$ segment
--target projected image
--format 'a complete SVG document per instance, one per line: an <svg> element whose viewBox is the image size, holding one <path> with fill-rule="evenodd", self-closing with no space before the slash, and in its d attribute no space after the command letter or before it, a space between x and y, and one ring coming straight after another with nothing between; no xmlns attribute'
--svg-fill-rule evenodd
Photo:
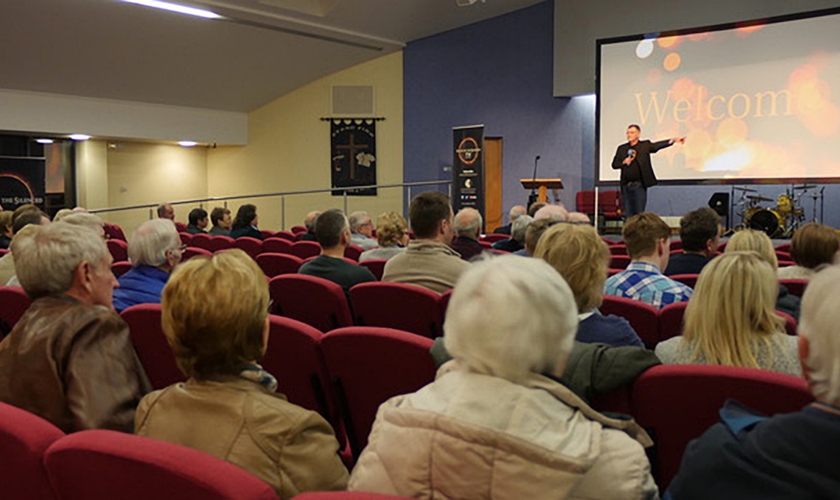
<svg viewBox="0 0 840 500"><path fill-rule="evenodd" d="M654 169L659 180L768 179L840 177L840 29L840 15L828 16L680 36L656 37L601 45L599 180L618 180L620 171L611 169L611 161L629 123L641 126L641 138L655 140L686 136L684 146L664 149L653 157Z"/></svg>

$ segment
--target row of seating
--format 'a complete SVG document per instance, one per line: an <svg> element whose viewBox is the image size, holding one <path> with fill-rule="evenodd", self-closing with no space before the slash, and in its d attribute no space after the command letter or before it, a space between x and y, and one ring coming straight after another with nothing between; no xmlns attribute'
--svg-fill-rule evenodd
<svg viewBox="0 0 840 500"><path fill-rule="evenodd" d="M648 349L654 349L658 343L683 334L683 319L688 302L683 302L671 304L659 309L642 302L626 298L606 295L599 310L602 314L607 315L612 314L626 319L634 329ZM785 320L785 330L790 335L797 335L797 322L793 317L786 313L777 310L777 314Z"/></svg>
<svg viewBox="0 0 840 500"><path fill-rule="evenodd" d="M0 498L7 500L103 500L117 498L124 500L144 500L148 498L179 498L185 500L278 500L277 494L271 487L247 471L217 458L192 449L165 442L107 430L93 430L66 435L50 423L32 414L0 402L0 487ZM394 497L362 493L336 492L315 492L295 497L304 500L383 500Z"/></svg>

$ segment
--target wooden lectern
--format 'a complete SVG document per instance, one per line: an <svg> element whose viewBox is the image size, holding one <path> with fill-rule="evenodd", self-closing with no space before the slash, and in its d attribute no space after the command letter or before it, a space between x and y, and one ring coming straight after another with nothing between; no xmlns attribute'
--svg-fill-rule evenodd
<svg viewBox="0 0 840 500"><path fill-rule="evenodd" d="M547 190L552 189L555 193L555 199L557 196L557 191L564 188L563 187L562 179L558 178L539 178L535 179L529 178L519 179L523 187L530 190L535 188L538 189L538 201L547 203Z"/></svg>

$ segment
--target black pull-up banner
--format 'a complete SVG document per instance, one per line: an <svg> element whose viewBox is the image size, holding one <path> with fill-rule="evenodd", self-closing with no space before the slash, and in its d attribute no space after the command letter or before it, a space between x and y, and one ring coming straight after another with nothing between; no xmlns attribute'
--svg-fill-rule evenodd
<svg viewBox="0 0 840 500"><path fill-rule="evenodd" d="M479 124L474 126L458 127L453 128L454 146L453 179L452 201L453 209L456 213L462 208L474 208L480 212L483 218L485 217L484 168L484 145L483 140L484 126Z"/></svg>

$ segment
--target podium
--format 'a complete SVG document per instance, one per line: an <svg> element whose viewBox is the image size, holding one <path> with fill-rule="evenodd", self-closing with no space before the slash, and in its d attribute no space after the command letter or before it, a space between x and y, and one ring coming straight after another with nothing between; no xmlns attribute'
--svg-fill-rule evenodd
<svg viewBox="0 0 840 500"><path fill-rule="evenodd" d="M539 178L535 179L531 178L524 178L519 180L525 189L538 189L538 201L541 202L547 203L547 194L548 188L555 192L555 199L557 196L557 191L563 189L562 179L558 178Z"/></svg>

